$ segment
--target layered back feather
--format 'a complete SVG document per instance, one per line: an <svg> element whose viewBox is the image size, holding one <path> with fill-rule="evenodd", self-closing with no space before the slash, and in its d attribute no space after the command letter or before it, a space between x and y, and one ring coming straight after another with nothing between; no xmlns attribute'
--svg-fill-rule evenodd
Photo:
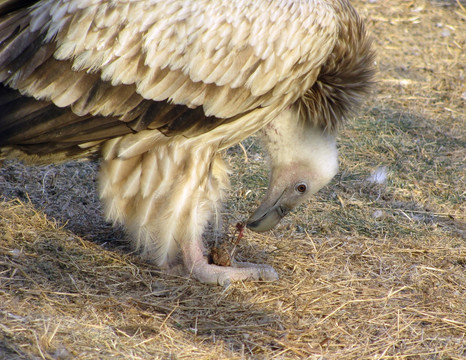
<svg viewBox="0 0 466 360"><path fill-rule="evenodd" d="M274 114L293 103L300 105L302 119L325 128L335 129L368 88L372 74L372 54L365 30L357 14L346 0L207 1L174 0L168 1L44 0L40 1L8 0L0 3L0 150L0 156L16 155L20 152L49 160L71 157L88 156L99 150L105 140L144 130L159 130L167 136L181 135L194 137L226 124L247 118L254 122L260 115L262 125L271 120ZM268 117L264 118L263 108L270 109Z"/></svg>

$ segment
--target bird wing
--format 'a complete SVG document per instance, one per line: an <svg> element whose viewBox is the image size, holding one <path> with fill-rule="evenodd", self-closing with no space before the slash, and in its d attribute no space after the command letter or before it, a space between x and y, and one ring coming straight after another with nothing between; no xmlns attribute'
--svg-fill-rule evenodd
<svg viewBox="0 0 466 360"><path fill-rule="evenodd" d="M109 138L144 129L158 129L168 135L183 134L188 136L205 132L225 122L232 121L257 108L269 106L285 98L291 103L301 96L314 83L320 68L333 49L339 30L334 9L328 1L259 0L255 1L235 0L181 0L107 1L99 0L39 1L30 7L17 9L21 1L9 0L8 5L13 12L0 8L0 81L9 87L0 92L0 110L4 115L0 121L0 143L42 144L48 142L75 144Z"/></svg>

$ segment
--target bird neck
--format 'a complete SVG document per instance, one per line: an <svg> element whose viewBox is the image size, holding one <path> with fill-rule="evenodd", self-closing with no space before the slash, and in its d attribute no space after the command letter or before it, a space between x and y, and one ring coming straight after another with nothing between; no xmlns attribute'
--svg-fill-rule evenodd
<svg viewBox="0 0 466 360"><path fill-rule="evenodd" d="M299 110L297 106L291 106L282 112L259 132L262 141L269 155L272 166L280 166L284 164L295 163L301 163L311 167L328 168L331 173L336 165L337 153L335 138L333 134L325 131L319 126L314 125L300 116Z"/></svg>

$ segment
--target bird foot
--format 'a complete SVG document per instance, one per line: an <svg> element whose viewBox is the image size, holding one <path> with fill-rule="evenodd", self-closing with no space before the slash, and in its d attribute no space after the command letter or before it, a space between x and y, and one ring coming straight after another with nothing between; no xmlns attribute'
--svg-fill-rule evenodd
<svg viewBox="0 0 466 360"><path fill-rule="evenodd" d="M212 284L216 284L222 286L227 286L232 282L244 280L265 281L274 281L279 279L278 275L274 268L270 266L262 264L257 264L237 262L233 262L231 266L220 266L212 264L208 264L204 258L203 261L198 261L193 264L190 270L190 275L194 278L203 283Z"/></svg>
<svg viewBox="0 0 466 360"><path fill-rule="evenodd" d="M203 283L212 284L217 284L223 286L227 286L232 282L245 280L266 281L273 281L278 280L278 275L274 268L270 266L261 264L256 264L244 262L237 262L229 256L228 262L212 263L208 263L208 256L205 256L205 249L201 241L192 241L185 244L182 248L182 258L185 269L191 277Z"/></svg>

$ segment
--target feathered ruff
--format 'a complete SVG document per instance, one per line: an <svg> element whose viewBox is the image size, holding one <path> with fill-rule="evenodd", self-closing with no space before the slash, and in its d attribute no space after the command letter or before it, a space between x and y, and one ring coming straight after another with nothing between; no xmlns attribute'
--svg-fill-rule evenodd
<svg viewBox="0 0 466 360"><path fill-rule="evenodd" d="M374 63L375 55L371 47L372 40L368 36L363 22L354 9L345 1L337 1L338 5L334 7L339 23L339 34L335 46L323 65L315 82L297 102L302 119L331 132L336 131L350 113L354 114L364 97L370 91L375 71Z"/></svg>

